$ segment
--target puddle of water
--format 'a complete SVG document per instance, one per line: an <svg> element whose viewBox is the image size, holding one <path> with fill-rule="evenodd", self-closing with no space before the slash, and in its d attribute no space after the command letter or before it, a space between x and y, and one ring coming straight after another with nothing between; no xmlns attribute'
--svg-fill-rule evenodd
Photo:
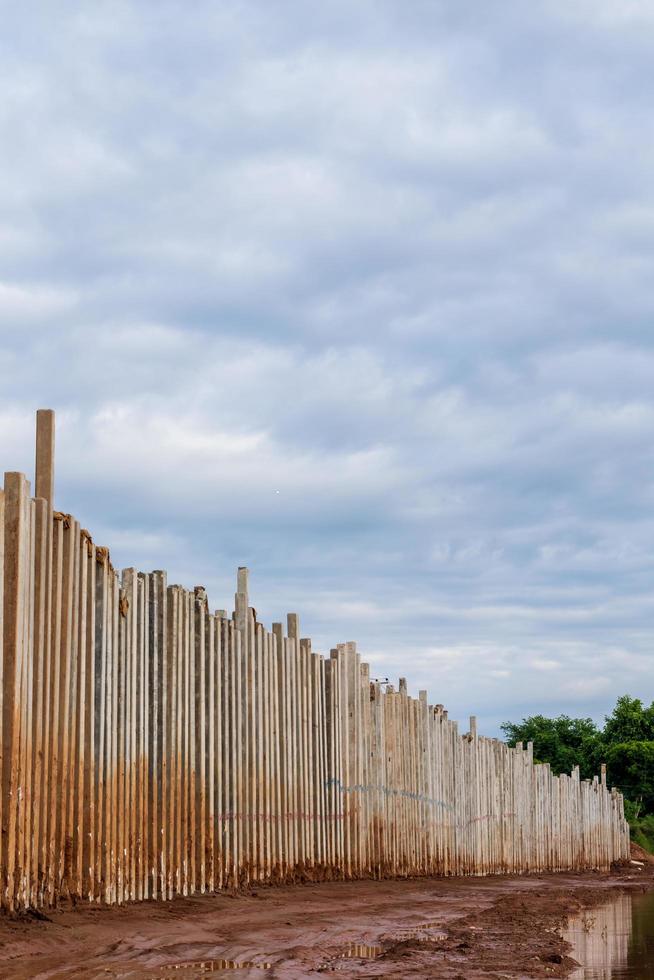
<svg viewBox="0 0 654 980"><path fill-rule="evenodd" d="M67 970L46 974L53 980L87 980L89 976L118 980L153 980L176 973L181 979L186 976L194 978L205 973L225 974L232 971L247 970L270 970L274 964L267 962L235 961L223 958L215 959L195 960L149 966L132 962L95 963L91 973L86 965L78 970Z"/></svg>
<svg viewBox="0 0 654 980"><path fill-rule="evenodd" d="M429 922L425 922L394 931L383 938L398 941L413 939L433 940L446 938L447 934L440 929L436 932L437 926ZM376 959L384 953L384 946L377 944L371 944L353 943L341 954L341 958Z"/></svg>
<svg viewBox="0 0 654 980"><path fill-rule="evenodd" d="M422 939L432 941L447 938L447 933L442 930L441 923L435 924L425 922L395 930L389 938L400 941L412 939Z"/></svg>
<svg viewBox="0 0 654 980"><path fill-rule="evenodd" d="M163 965L157 969L167 972L174 971L192 970L209 973L234 970L251 969L262 969L266 970L271 968L272 963L261 963L245 961L234 961L226 959L214 959L210 960L181 962L183 963L168 965Z"/></svg>
<svg viewBox="0 0 654 980"><path fill-rule="evenodd" d="M376 958L384 952L382 945L351 944L346 951L342 954L342 958L349 958L372 959Z"/></svg>
<svg viewBox="0 0 654 980"><path fill-rule="evenodd" d="M571 954L582 965L570 975L569 980L651 980L654 976L654 892L644 895L621 894L609 903L586 911L571 919L563 935L573 948Z"/></svg>

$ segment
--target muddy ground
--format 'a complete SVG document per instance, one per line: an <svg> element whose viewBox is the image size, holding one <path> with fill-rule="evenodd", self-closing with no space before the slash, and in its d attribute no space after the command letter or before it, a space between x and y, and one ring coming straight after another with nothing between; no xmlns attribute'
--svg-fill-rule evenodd
<svg viewBox="0 0 654 980"><path fill-rule="evenodd" d="M606 874L567 874L477 879L426 879L324 883L270 888L260 887L243 894L210 896L108 909L82 907L57 910L45 921L0 917L0 977L15 980L26 978L83 978L89 980L204 977L211 972L236 978L301 978L334 973L342 977L425 977L452 980L489 980L567 976L575 964L558 932L569 915L609 900L616 889L639 891L654 887L654 863L641 867L630 865Z"/></svg>

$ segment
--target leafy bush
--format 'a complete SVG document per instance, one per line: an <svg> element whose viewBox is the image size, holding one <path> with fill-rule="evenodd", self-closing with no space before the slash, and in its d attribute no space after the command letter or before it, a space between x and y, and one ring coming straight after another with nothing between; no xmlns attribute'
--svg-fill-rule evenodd
<svg viewBox="0 0 654 980"><path fill-rule="evenodd" d="M630 820L631 835L633 840L647 851L654 854L654 813L641 818L637 818L632 822Z"/></svg>

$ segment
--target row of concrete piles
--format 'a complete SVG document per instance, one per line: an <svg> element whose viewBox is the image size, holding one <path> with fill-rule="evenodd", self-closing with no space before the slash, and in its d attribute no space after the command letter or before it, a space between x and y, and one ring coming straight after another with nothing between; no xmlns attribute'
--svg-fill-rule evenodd
<svg viewBox="0 0 654 980"><path fill-rule="evenodd" d="M4 908L52 906L63 896L112 903L212 891L258 881L604 868L629 853L622 798L601 779L582 781L577 774L557 776L533 762L531 746L512 748L477 734L474 718L464 735L440 705L430 705L425 691L413 699L401 679L398 689L373 681L353 642L337 645L326 657L314 652L294 613L268 631L249 604L247 569L239 569L234 614L210 611L204 589L168 585L164 572L115 571L107 547L100 547L72 515L54 509L54 413L43 410L37 414L36 497L21 473L6 473L0 504L2 622L1 899Z"/></svg>

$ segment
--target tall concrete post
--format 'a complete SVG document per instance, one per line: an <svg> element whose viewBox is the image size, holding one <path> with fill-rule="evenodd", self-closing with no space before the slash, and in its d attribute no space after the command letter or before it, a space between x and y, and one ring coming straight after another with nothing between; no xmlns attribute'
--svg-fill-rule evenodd
<svg viewBox="0 0 654 980"><path fill-rule="evenodd" d="M237 577L237 591L235 597L235 623L236 627L240 632L243 638L245 638L247 631L248 603L248 585L249 573L247 567L239 567Z"/></svg>
<svg viewBox="0 0 654 980"><path fill-rule="evenodd" d="M36 448L35 471L35 496L46 500L51 510L54 503L54 463L55 441L55 414L53 410L47 409L38 409L36 416Z"/></svg>

